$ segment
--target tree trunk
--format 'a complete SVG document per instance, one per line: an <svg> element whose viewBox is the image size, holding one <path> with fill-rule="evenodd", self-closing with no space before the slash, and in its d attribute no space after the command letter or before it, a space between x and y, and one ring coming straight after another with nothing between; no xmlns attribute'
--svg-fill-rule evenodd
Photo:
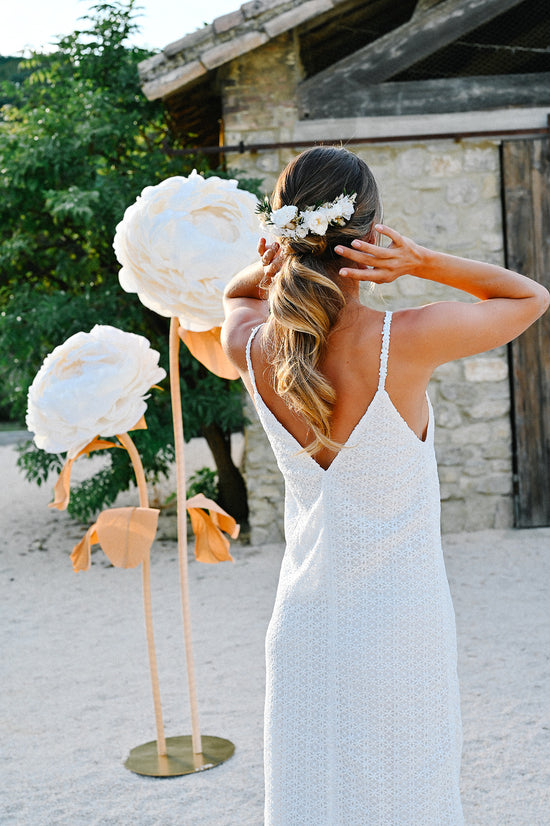
<svg viewBox="0 0 550 826"><path fill-rule="evenodd" d="M201 431L209 446L213 455L218 472L219 504L243 527L248 521L248 506L246 486L242 475L233 462L231 455L230 435L225 432L217 424L213 423L208 425L201 425Z"/></svg>

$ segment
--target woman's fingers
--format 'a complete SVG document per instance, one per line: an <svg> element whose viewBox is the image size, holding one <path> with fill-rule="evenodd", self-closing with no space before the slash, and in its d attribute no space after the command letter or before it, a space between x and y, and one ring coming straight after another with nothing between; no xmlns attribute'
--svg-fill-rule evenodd
<svg viewBox="0 0 550 826"><path fill-rule="evenodd" d="M386 236L390 238L394 243L398 244L403 241L403 236L398 232L392 228L386 225L380 224L376 224L374 228L378 233Z"/></svg>
<svg viewBox="0 0 550 826"><path fill-rule="evenodd" d="M361 281L368 281L378 283L386 283L395 279L388 271L374 267L364 268L358 269L345 267L339 271L339 274L344 277L354 280Z"/></svg>
<svg viewBox="0 0 550 826"><path fill-rule="evenodd" d="M387 261L394 257L390 248L385 248L366 242L355 240L352 243L354 248L339 246L335 247L335 252L342 257L360 263L364 263L371 266L375 261Z"/></svg>

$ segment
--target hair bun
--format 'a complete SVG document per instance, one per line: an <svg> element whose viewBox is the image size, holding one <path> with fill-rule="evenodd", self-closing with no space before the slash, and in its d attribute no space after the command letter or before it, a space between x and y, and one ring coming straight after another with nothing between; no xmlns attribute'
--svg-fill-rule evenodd
<svg viewBox="0 0 550 826"><path fill-rule="evenodd" d="M310 256L317 257L322 255L327 250L327 240L325 236L320 236L312 235L303 239L289 240L287 247L290 254L297 256Z"/></svg>

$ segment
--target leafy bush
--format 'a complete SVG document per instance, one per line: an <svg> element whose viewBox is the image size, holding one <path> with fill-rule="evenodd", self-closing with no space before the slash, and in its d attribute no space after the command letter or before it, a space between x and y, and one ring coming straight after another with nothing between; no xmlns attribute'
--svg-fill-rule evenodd
<svg viewBox="0 0 550 826"><path fill-rule="evenodd" d="M217 472L208 467L203 467L190 476L186 492L188 499L200 493L204 494L205 497L217 502L218 494L218 489Z"/></svg>

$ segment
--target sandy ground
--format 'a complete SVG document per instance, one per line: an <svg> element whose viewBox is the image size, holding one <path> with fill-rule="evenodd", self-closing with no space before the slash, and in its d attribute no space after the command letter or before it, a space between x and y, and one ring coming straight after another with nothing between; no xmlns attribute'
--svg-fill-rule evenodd
<svg viewBox="0 0 550 826"><path fill-rule="evenodd" d="M235 756L215 769L173 779L145 778L127 771L122 764L132 747L156 738L144 633L140 570L114 570L98 549L90 572L73 574L68 554L84 530L65 515L46 508L52 492L26 483L16 469L14 448L0 445L2 536L0 566L2 589L2 753L0 823L30 826L156 826L261 826L263 817L262 726L264 684L263 640L272 608L283 547L233 545L234 562L211 566L191 561L189 570L196 669L202 733L231 739L236 745ZM550 822L550 528L527 531L495 531L445 536L444 544L447 569L457 617L464 738L462 782L465 817L469 826L548 826ZM175 542L157 540L152 553L153 607L166 735L190 734Z"/></svg>

